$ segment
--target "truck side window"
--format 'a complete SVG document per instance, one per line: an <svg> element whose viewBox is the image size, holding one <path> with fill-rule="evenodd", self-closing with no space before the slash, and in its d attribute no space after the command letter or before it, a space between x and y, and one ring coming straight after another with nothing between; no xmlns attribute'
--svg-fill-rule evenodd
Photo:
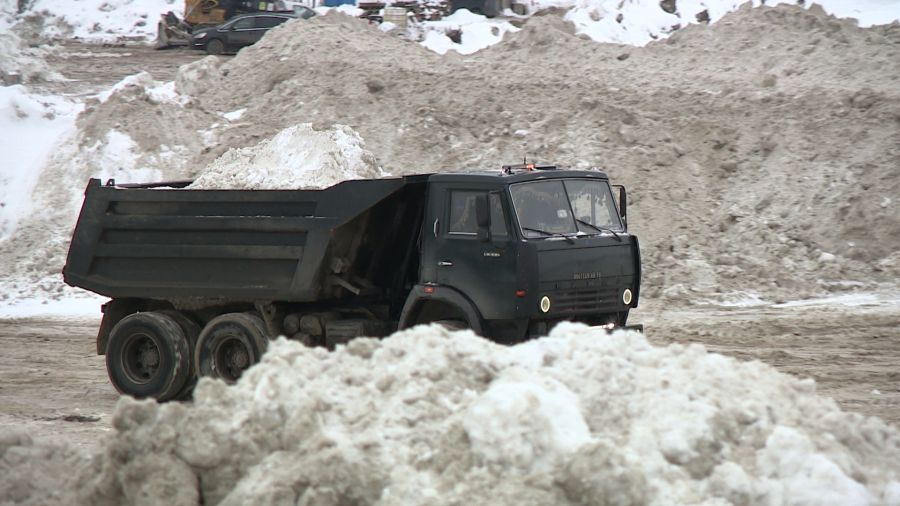
<svg viewBox="0 0 900 506"><path fill-rule="evenodd" d="M500 195L492 192L489 196L489 201L491 212L491 235L495 238L506 238L508 233L505 216Z"/></svg>
<svg viewBox="0 0 900 506"><path fill-rule="evenodd" d="M476 196L482 192L466 191L452 191L450 201L450 215L448 233L455 234L476 235L477 231L477 224L475 212L476 205L475 200Z"/></svg>
<svg viewBox="0 0 900 506"><path fill-rule="evenodd" d="M481 195L487 192L467 191L452 191L450 201L450 216L448 233L456 235L475 235L477 231L476 206L476 196ZM491 213L491 233L493 237L503 238L508 236L505 215L499 194L491 193L489 197L489 201Z"/></svg>

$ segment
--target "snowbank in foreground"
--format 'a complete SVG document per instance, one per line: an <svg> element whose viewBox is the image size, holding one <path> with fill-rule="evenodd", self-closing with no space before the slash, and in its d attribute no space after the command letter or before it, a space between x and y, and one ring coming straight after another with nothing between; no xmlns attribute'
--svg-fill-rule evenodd
<svg viewBox="0 0 900 506"><path fill-rule="evenodd" d="M831 400L816 396L814 383L784 375L759 362L742 362L705 351L700 345L653 347L639 333L607 333L578 325L560 325L549 338L504 348L465 332L450 333L439 327L418 327L381 341L363 338L331 352L281 340L233 388L212 379L199 382L193 405L120 400L112 422L116 431L99 456L73 476L52 472L72 463L64 448L48 448L19 437L0 441L0 454L16 456L0 460L0 496L13 489L22 503L117 504L367 504L390 505L459 504L606 504L629 505L709 504L799 504L836 505L897 504L900 499L900 433L879 420L841 412Z"/></svg>
<svg viewBox="0 0 900 506"><path fill-rule="evenodd" d="M350 127L339 125L323 130L315 130L309 122L286 128L273 137L251 147L231 149L204 169L189 188L196 189L310 189L325 188L346 180L380 177L384 175L378 167L374 155L365 149L363 139ZM232 115L240 117L240 111L235 111Z"/></svg>

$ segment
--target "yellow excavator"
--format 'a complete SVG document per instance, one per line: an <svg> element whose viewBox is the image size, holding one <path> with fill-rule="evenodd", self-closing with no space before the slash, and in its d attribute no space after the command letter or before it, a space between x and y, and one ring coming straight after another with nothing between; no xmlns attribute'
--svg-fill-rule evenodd
<svg viewBox="0 0 900 506"><path fill-rule="evenodd" d="M245 0L185 0L184 15L183 20L171 11L161 15L158 25L157 39L154 47L161 49L177 46L184 46L189 44L192 31L199 28L218 25L239 14L267 11L274 12L292 12L294 4L301 3L281 0L271 1Z"/></svg>

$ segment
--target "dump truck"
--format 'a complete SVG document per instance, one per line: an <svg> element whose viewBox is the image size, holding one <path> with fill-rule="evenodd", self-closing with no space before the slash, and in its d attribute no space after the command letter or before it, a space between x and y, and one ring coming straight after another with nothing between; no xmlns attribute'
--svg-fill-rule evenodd
<svg viewBox="0 0 900 506"><path fill-rule="evenodd" d="M129 185L90 179L63 270L65 282L107 297L96 341L97 354L104 355L111 383L123 394L162 401L188 397L199 375L234 381L261 357L271 339L282 336L313 346L335 347L360 336L381 337L418 324L439 324L451 329L467 329L499 343L515 343L547 334L558 322L569 320L607 328L626 327L630 310L639 304L641 265L638 238L627 231L625 187L612 187L605 172L523 164L492 170L411 175L391 178L350 180L319 190L228 190L190 189L187 182Z"/></svg>

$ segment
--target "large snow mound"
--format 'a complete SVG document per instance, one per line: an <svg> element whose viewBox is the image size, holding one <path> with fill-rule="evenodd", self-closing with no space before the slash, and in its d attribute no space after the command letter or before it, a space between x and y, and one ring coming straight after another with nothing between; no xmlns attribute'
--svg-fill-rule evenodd
<svg viewBox="0 0 900 506"><path fill-rule="evenodd" d="M60 466L73 465L65 447L48 447L20 437L0 441L0 497L14 490L20 503L229 505L320 504L424 505L429 504L603 504L632 505L711 504L791 504L844 505L897 504L900 490L900 432L877 419L841 412L831 400L816 396L814 382L784 375L759 362L743 362L706 351L700 345L653 347L639 333L612 333L564 323L547 338L511 347L498 346L467 332L450 333L439 327L417 327L381 341L362 337L331 353L281 339L273 343L263 360L231 387L215 380L200 380L193 405L121 399L112 421L115 431L100 454L71 477ZM48 483L39 477L55 468L61 472Z"/></svg>
<svg viewBox="0 0 900 506"><path fill-rule="evenodd" d="M383 175L376 163L375 156L365 149L362 138L350 127L343 125L317 130L309 122L288 127L271 138L251 147L231 149L206 167L188 188L195 189L316 189L325 188L346 180L376 178Z"/></svg>

